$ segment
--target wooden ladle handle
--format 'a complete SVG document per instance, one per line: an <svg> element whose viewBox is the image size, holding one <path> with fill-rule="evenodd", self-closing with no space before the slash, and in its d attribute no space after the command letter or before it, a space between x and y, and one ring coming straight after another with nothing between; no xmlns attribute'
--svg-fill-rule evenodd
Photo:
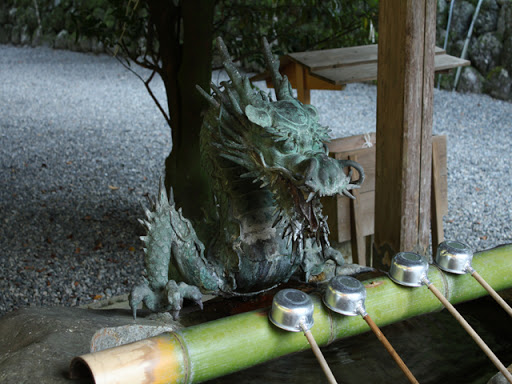
<svg viewBox="0 0 512 384"><path fill-rule="evenodd" d="M419 384L419 383L412 373L386 338L375 323L367 313L363 318L367 323L371 329L384 346L391 356L395 361L411 383L415 384Z"/></svg>

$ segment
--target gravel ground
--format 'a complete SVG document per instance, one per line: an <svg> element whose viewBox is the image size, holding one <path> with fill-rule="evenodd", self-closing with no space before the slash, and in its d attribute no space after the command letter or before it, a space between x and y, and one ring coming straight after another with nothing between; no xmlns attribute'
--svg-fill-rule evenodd
<svg viewBox="0 0 512 384"><path fill-rule="evenodd" d="M0 213L0 316L16 308L29 305L76 305L126 293L139 278L143 270L141 244L138 238L143 232L136 219L143 216L141 206L147 194L155 195L163 163L171 146L169 129L141 82L113 58L40 48L23 48L0 45ZM435 91L434 133L448 135L449 212L445 219L445 237L463 240L478 250L512 242L512 186L510 145L512 141L512 104L495 100L483 95L464 95L443 91ZM318 107L323 123L331 128L335 138L375 131L376 87L357 83L342 92L312 91L312 103ZM160 98L164 95L161 83L156 82L155 92Z"/></svg>

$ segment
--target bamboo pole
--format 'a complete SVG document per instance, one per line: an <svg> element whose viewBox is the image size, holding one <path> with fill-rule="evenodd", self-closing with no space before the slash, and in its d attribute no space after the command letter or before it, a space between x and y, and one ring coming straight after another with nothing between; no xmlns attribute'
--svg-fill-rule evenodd
<svg viewBox="0 0 512 384"><path fill-rule="evenodd" d="M89 370L94 377L96 384L117 383L115 376L121 377L127 369L130 373L124 383L198 383L228 374L288 354L311 348L306 339L299 333L287 332L271 325L267 318L267 310L257 310L186 328L177 332L163 335L128 345L81 356L71 362L71 377L82 377L84 371ZM363 282L367 291L366 308L376 323L381 326L442 309L442 303L426 289L411 289L399 286L384 276ZM313 335L320 346L329 344L333 341L369 331L368 325L356 317L343 316L329 311L323 306L320 297L313 296L315 306ZM475 254L473 265L496 291L512 287L512 244ZM453 304L478 298L488 293L470 274L463 275L444 274L436 268L430 268L428 279L443 291L445 297ZM143 371L144 380L139 380Z"/></svg>

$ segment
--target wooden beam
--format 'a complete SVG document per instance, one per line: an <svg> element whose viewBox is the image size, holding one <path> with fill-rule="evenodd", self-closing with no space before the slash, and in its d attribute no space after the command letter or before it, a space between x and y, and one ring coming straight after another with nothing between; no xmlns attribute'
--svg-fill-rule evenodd
<svg viewBox="0 0 512 384"><path fill-rule="evenodd" d="M436 2L431 0L381 0L379 12L379 41L378 64L376 163L375 241L374 246L374 260L377 267L387 269L394 254L400 251L413 251L426 255L429 245L432 138L433 93L435 41L435 20Z"/></svg>

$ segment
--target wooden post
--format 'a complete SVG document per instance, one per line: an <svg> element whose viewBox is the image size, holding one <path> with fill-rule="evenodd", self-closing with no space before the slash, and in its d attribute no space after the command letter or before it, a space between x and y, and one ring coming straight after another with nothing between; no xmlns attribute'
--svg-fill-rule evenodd
<svg viewBox="0 0 512 384"><path fill-rule="evenodd" d="M302 65L298 63L292 63L295 67L295 76L296 76L295 80L297 91L297 96L298 100L305 104L310 104L310 90L306 83L306 71L309 70Z"/></svg>
<svg viewBox="0 0 512 384"><path fill-rule="evenodd" d="M399 251L413 251L425 255L429 247L431 175L433 99L436 0L381 0L379 11L378 82L377 99L376 190L374 260L377 267L387 269L394 254Z"/></svg>
<svg viewBox="0 0 512 384"><path fill-rule="evenodd" d="M432 177L431 182L432 186L431 207L431 217L432 239L432 255L435 255L439 244L444 241L443 220L443 216L445 213L444 205L447 203L443 201L441 189L441 181L440 171L443 165L438 163L446 162L446 139L442 143L439 141L433 141L432 146ZM444 144L445 146L442 159L440 155L443 149L439 147Z"/></svg>
<svg viewBox="0 0 512 384"><path fill-rule="evenodd" d="M352 193L355 198L350 200L351 224L351 233L352 255L353 262L360 265L364 266L368 265L366 258L366 251L365 247L366 245L364 235L361 228L361 222L360 195L358 189L354 189ZM350 155L348 159L355 162L359 161L357 155Z"/></svg>

